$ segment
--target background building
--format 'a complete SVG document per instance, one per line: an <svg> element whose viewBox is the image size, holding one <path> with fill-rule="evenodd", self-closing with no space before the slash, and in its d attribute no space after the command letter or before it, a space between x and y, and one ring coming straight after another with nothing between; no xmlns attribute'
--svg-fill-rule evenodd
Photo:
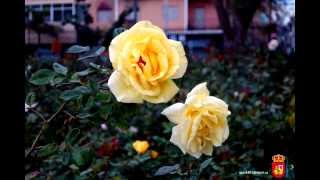
<svg viewBox="0 0 320 180"><path fill-rule="evenodd" d="M26 21L32 21L32 11L47 11L45 19L46 23L56 27L60 29L58 35L62 43L76 43L76 33L74 25L62 23L76 15L83 20L86 9L88 6L88 12L92 17L92 22L89 26L94 30L99 30L103 33L110 28L112 24L116 21L120 13L126 9L132 7L136 4L139 10L136 15L137 20L149 20L154 24L164 29L170 38L177 39L186 42L193 39L196 41L190 41L190 46L196 46L196 44L201 44L201 46L207 46L208 42L207 36L221 35L222 31L219 22L215 6L212 0L127 0L54 0L25 0L26 12ZM26 44L38 44L37 34L32 30L26 28ZM40 44L51 43L53 38L46 34L41 34ZM135 12L132 12L127 18L128 23L134 23L135 19Z"/></svg>

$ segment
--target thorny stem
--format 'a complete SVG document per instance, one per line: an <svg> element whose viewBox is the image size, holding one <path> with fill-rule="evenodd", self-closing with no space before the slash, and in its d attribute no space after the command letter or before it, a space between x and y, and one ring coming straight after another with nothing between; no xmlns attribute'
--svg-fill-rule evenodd
<svg viewBox="0 0 320 180"><path fill-rule="evenodd" d="M68 112L69 111L64 110L63 112L73 119L75 119L77 118Z"/></svg>
<svg viewBox="0 0 320 180"><path fill-rule="evenodd" d="M50 121L52 121L63 108L64 107L66 103L64 102L54 114L47 120L46 121L40 113L37 113L37 115L41 115L40 117L44 119L44 123L43 123L41 128L31 146L28 152L26 153L25 158L27 158L31 152L32 152L36 145L36 144L38 141L43 132L46 128L46 125L50 123Z"/></svg>
<svg viewBox="0 0 320 180"><path fill-rule="evenodd" d="M46 120L39 112L32 108L30 110L37 114L45 123L46 121Z"/></svg>
<svg viewBox="0 0 320 180"><path fill-rule="evenodd" d="M56 112L56 113L53 114L47 121L47 123L51 123L49 122L54 119L57 114L62 110L66 103L64 102L59 108Z"/></svg>

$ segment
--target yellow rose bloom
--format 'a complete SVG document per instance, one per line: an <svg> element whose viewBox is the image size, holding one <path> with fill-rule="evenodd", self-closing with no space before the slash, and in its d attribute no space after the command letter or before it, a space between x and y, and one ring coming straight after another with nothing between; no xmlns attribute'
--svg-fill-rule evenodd
<svg viewBox="0 0 320 180"><path fill-rule="evenodd" d="M138 140L136 141L132 144L134 149L135 149L138 154L143 154L148 150L149 146L149 145L148 141L142 141Z"/></svg>
<svg viewBox="0 0 320 180"><path fill-rule="evenodd" d="M152 159L156 159L159 155L159 153L157 151L153 150L150 152L150 156Z"/></svg>
<svg viewBox="0 0 320 180"><path fill-rule="evenodd" d="M172 79L181 78L184 74L188 64L182 44L178 41L168 39L162 29L154 25L148 21L140 21L129 29L116 36L111 42L109 48L109 57L113 67L114 71L111 75L108 81L108 85L111 91L119 102L128 103L143 103L144 100L153 103L163 103L167 102L175 96L179 89L173 81Z"/></svg>
<svg viewBox="0 0 320 180"><path fill-rule="evenodd" d="M219 146L229 137L229 129L227 120L227 116L231 114L226 103L224 101L213 96L209 96L209 91L207 88L207 82L196 85L187 96L185 103L177 103L170 106L163 110L161 114L165 115L170 121L176 124L172 130L172 134L170 141L181 149L184 154L188 153L198 159L202 154L212 155L213 146Z"/></svg>

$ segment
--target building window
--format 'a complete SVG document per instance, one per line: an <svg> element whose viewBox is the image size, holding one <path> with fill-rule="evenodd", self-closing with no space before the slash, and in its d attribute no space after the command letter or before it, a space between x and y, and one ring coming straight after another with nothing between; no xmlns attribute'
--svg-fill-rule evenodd
<svg viewBox="0 0 320 180"><path fill-rule="evenodd" d="M112 21L113 16L112 11L108 10L99 10L98 13L98 17L97 17L99 22L108 22Z"/></svg>
<svg viewBox="0 0 320 180"><path fill-rule="evenodd" d="M27 14L26 21L32 21L34 17L33 18L34 14L34 13L41 14L44 16L45 22L50 16L50 12L49 14L46 10L45 12L45 6L41 5L33 5L29 6L26 6L26 10Z"/></svg>
<svg viewBox="0 0 320 180"><path fill-rule="evenodd" d="M38 12L42 11L42 5L32 5L31 7L32 11Z"/></svg>
<svg viewBox="0 0 320 180"><path fill-rule="evenodd" d="M62 9L62 5L60 4L55 4L57 5L53 5L53 21L57 21L55 22L61 21L63 20L63 16L62 12L63 13Z"/></svg>
<svg viewBox="0 0 320 180"><path fill-rule="evenodd" d="M64 4L63 7L63 20L68 20L72 18L73 12L73 5L71 4Z"/></svg>
<svg viewBox="0 0 320 180"><path fill-rule="evenodd" d="M98 7L97 12L97 18L98 22L106 23L107 22L113 21L113 17L112 8L109 4L105 2L101 2Z"/></svg>
<svg viewBox="0 0 320 180"><path fill-rule="evenodd" d="M170 5L166 6L165 4L164 9L164 18L168 21L174 21L178 19L178 7L176 6Z"/></svg>
<svg viewBox="0 0 320 180"><path fill-rule="evenodd" d="M194 24L195 28L199 28L200 29L205 27L205 12L204 8L195 8L194 13Z"/></svg>
<svg viewBox="0 0 320 180"><path fill-rule="evenodd" d="M51 6L49 5L43 5L42 9L43 10L41 11L45 13L45 17L44 18L45 22L49 22L50 20L50 10Z"/></svg>
<svg viewBox="0 0 320 180"><path fill-rule="evenodd" d="M26 6L26 9L33 12L40 12L45 14L44 18L46 22L50 22L54 21L55 22L60 22L69 19L74 15L73 4L55 4L53 5L48 4L44 5L38 5ZM29 15L28 19L31 20L33 19L32 14L33 13L29 13Z"/></svg>

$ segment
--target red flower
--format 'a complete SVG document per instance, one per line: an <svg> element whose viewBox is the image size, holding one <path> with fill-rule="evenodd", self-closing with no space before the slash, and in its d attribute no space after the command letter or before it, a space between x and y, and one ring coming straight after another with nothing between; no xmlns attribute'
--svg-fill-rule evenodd
<svg viewBox="0 0 320 180"><path fill-rule="evenodd" d="M97 155L101 157L106 156L112 156L115 152L119 150L120 146L119 144L119 140L118 139L114 137L115 138L112 138L111 142L107 142L101 145L98 149L96 153L97 153Z"/></svg>
<svg viewBox="0 0 320 180"><path fill-rule="evenodd" d="M224 59L224 55L223 54L219 54L217 57L217 58L219 61L223 61Z"/></svg>
<svg viewBox="0 0 320 180"><path fill-rule="evenodd" d="M243 90L241 91L245 93L245 97L247 97L251 95L252 93L251 89L247 87L246 87L242 89Z"/></svg>
<svg viewBox="0 0 320 180"><path fill-rule="evenodd" d="M112 147L116 152L120 147L118 138L114 137L113 139L112 137L111 145L112 143Z"/></svg>
<svg viewBox="0 0 320 180"><path fill-rule="evenodd" d="M220 176L216 175L212 175L214 176L211 176L211 180L220 180Z"/></svg>

